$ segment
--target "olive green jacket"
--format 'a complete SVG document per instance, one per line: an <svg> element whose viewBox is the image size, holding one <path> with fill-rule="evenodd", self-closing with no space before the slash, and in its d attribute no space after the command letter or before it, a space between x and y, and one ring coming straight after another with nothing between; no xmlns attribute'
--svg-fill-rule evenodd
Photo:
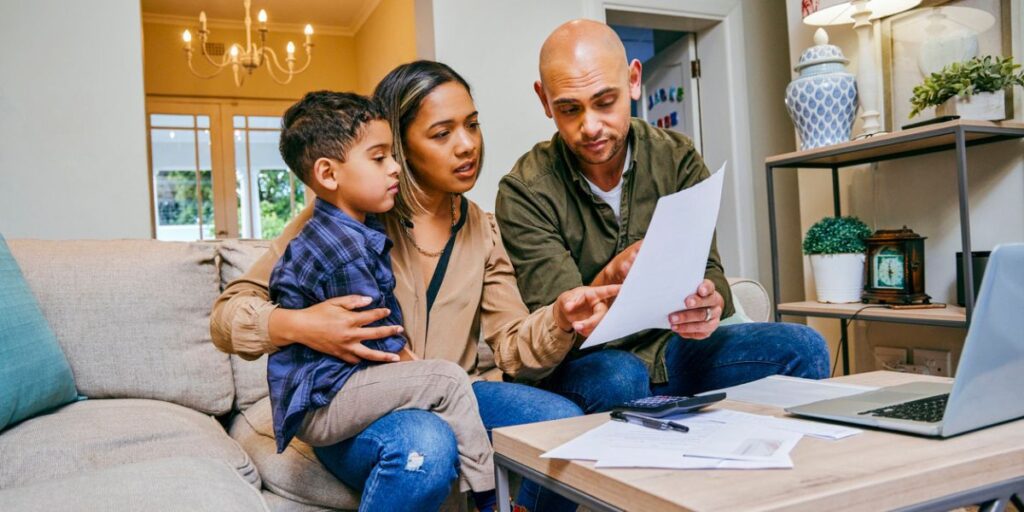
<svg viewBox="0 0 1024 512"><path fill-rule="evenodd" d="M525 303L532 310L552 303L560 293L591 282L613 257L633 243L644 238L659 198L692 186L711 175L689 138L678 133L656 128L639 119L632 119L629 135L633 159L623 177L620 218L618 223L611 208L593 193L575 164L575 158L557 133L550 141L540 143L518 160L511 172L502 178L497 196L496 215L504 244L516 270L518 285ZM668 339L674 334L666 330L647 330L605 345L633 352L648 365L653 384L667 381L664 357ZM713 238L704 275L713 282L725 301L722 319L734 314L731 295Z"/></svg>

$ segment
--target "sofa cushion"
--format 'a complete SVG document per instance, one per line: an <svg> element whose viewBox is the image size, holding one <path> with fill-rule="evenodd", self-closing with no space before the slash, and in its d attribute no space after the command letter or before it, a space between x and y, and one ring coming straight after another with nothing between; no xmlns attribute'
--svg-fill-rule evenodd
<svg viewBox="0 0 1024 512"><path fill-rule="evenodd" d="M220 275L221 289L225 288L229 283L242 276L271 246L271 240L254 240L226 239L218 245L219 254L221 261Z"/></svg>
<svg viewBox="0 0 1024 512"><path fill-rule="evenodd" d="M0 432L8 426L47 410L75 400L77 395L71 369L54 335L46 321L17 263L12 256L4 239L0 234L0 362L0 423Z"/></svg>
<svg viewBox="0 0 1024 512"><path fill-rule="evenodd" d="M232 281L242 276L270 247L270 241L262 240L248 240L228 239L219 244L220 276L222 289ZM243 411L268 395L266 370L267 360L263 357L255 361L247 361L232 354L231 362L235 383L235 410Z"/></svg>
<svg viewBox="0 0 1024 512"><path fill-rule="evenodd" d="M147 240L91 241L50 241L20 240L9 244L69 361L79 392L91 398L146 398L169 401L207 413L219 415L230 411L234 390L229 358L214 347L209 338L209 313L218 293L219 276L214 261L217 246Z"/></svg>
<svg viewBox="0 0 1024 512"><path fill-rule="evenodd" d="M231 355L231 363L236 387L235 398L235 410L244 411L269 395L267 376L267 362L268 356L265 355L254 361L248 361L236 355Z"/></svg>
<svg viewBox="0 0 1024 512"><path fill-rule="evenodd" d="M235 441L230 438L214 418L171 403L147 400L123 399L119 400L86 400L65 406L52 413L27 420L0 434L0 488L9 488L125 464L176 456L212 458L228 463L245 480L256 487L260 486L260 478L250 458Z"/></svg>
<svg viewBox="0 0 1024 512"><path fill-rule="evenodd" d="M347 510L359 508L359 493L346 486L335 477L319 462L310 446L297 439L293 440L283 453L277 454L273 431L270 399L265 398L234 417L229 433L251 456L262 478L264 487L281 497L307 505Z"/></svg>
<svg viewBox="0 0 1024 512"><path fill-rule="evenodd" d="M243 480L229 464L214 459L177 457L152 460L112 467L107 469L0 491L0 502L4 511L76 510L101 511L163 511L238 512L269 511L260 491Z"/></svg>
<svg viewBox="0 0 1024 512"><path fill-rule="evenodd" d="M269 509L274 512L332 512L337 509L332 509L320 506L309 505L291 500L278 495L268 490L264 489L262 493L264 499L267 504Z"/></svg>

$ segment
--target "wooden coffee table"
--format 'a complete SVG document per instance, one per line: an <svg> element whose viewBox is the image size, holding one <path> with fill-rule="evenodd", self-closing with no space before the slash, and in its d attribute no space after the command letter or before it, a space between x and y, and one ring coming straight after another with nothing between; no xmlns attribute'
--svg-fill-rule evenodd
<svg viewBox="0 0 1024 512"><path fill-rule="evenodd" d="M609 420L607 413L500 429L493 432L499 496L508 496L508 473L517 473L595 511L608 510L664 511L715 510L947 510L965 505L982 504L982 510L1002 510L1014 494L1024 494L1024 419L943 440L938 440L872 430L842 440L829 441L805 437L791 453L795 467L788 470L705 470L595 469L593 462L541 459L540 455ZM916 380L949 381L942 378L887 372L873 372L834 379L839 382L872 386L889 386ZM786 416L780 408L726 401L720 407L765 415ZM1021 382L1006 382L1007 386L1021 386ZM507 510L507 501L502 503L502 510Z"/></svg>

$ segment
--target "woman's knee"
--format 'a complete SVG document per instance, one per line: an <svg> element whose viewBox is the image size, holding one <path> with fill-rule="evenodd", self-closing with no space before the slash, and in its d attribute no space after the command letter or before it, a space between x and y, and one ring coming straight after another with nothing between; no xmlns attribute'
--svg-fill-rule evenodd
<svg viewBox="0 0 1024 512"><path fill-rule="evenodd" d="M433 412L411 409L393 412L387 416L396 424L389 428L394 434L382 445L381 463L398 466L405 472L415 473L423 480L420 485L447 489L457 476L458 458L457 442L451 427Z"/></svg>

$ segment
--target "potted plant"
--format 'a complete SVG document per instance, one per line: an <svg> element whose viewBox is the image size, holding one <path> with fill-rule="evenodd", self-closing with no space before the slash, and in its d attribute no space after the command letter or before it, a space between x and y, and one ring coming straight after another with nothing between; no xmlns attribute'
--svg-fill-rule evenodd
<svg viewBox="0 0 1024 512"><path fill-rule="evenodd" d="M864 281L865 245L863 239L872 233L869 227L859 219L852 217L827 217L813 225L808 231L803 242L803 252L810 257L819 302L830 303L847 303L860 302Z"/></svg>
<svg viewBox="0 0 1024 512"><path fill-rule="evenodd" d="M1000 120L1006 118L1005 107L1005 90L1015 85L1024 85L1024 73L1015 73L1020 66L1014 63L1011 57L1004 58L987 56L950 64L937 73L933 73L920 85L914 88L911 103L914 107L909 117L914 117L928 107L936 106L936 117L956 115L963 119L986 120Z"/></svg>

